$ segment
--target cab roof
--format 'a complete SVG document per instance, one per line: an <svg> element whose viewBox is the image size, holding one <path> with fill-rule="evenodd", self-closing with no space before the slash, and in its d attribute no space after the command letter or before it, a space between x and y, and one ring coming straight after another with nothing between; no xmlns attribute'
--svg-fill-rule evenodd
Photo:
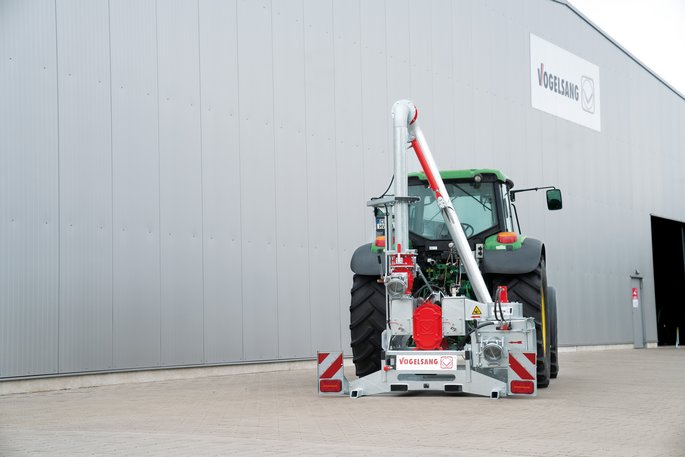
<svg viewBox="0 0 685 457"><path fill-rule="evenodd" d="M499 170L491 169L469 169L465 170L444 170L439 172L443 180L461 179L466 180L472 180L477 175L494 175L497 181L507 184L509 188L513 187L513 182ZM413 177L423 181L427 181L427 178L424 172L416 172L412 173L409 173L408 177Z"/></svg>

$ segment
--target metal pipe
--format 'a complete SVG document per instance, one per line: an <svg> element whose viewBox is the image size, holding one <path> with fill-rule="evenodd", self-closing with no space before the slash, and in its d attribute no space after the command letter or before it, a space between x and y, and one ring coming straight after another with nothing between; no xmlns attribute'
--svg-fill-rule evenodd
<svg viewBox="0 0 685 457"><path fill-rule="evenodd" d="M393 246L396 252L405 252L408 248L408 202L400 198L408 196L408 182L406 162L406 151L409 140L408 125L415 118L416 110L412 102L405 100L399 100L392 106L393 128L394 180L394 190L396 201L394 207L395 224L394 233L390 233L390 239L386 239L386 246Z"/></svg>
<svg viewBox="0 0 685 457"><path fill-rule="evenodd" d="M413 136L412 145L436 198L449 232L467 272L477 298L481 303L492 303L493 301L479 269L450 198L422 131L418 123L414 122L408 126L409 133Z"/></svg>

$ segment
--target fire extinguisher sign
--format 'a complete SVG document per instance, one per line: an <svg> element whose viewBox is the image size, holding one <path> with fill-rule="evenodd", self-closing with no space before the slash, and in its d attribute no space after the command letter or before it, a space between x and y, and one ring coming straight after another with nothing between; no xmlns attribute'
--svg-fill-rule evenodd
<svg viewBox="0 0 685 457"><path fill-rule="evenodd" d="M633 308L638 308L639 306L639 302L638 289L634 287L633 289L632 287L632 304Z"/></svg>

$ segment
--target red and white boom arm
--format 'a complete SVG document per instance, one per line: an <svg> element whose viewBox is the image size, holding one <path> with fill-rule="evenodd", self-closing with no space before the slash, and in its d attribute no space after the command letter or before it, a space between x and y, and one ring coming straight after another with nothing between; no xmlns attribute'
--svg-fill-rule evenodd
<svg viewBox="0 0 685 457"><path fill-rule="evenodd" d="M393 118L394 166L395 183L394 187L395 197L407 197L408 187L406 160L406 152L409 143L414 150L436 199L451 237L467 273L478 301L485 303L492 303L492 299L481 274L451 200L421 129L417 122L418 111L415 105L409 100L400 100L393 105L392 114ZM399 199L395 205L395 244L393 248L400 254L407 251L408 244L408 202L404 199Z"/></svg>

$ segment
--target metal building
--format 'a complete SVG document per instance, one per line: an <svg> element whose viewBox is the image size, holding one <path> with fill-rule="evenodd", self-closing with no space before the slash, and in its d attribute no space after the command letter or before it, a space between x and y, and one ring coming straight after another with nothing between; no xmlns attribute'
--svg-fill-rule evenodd
<svg viewBox="0 0 685 457"><path fill-rule="evenodd" d="M4 0L0 4L0 378L76 372L311 358L317 349L349 348L348 312L351 252L370 237L372 226L365 200L384 191L391 176L390 106L396 99L411 98L420 107L423 127L441 168L500 168L520 187L554 184L564 190L564 210L547 214L541 195L519 196L523 232L547 241L549 281L558 287L560 345L593 345L633 343L633 316L642 316L646 342L657 342L657 267L652 245L668 250L667 261L682 261L682 226L685 216L684 145L685 104L682 96L628 54L564 1L346 0ZM595 66L599 78L594 84L596 125L588 126L534 106L535 39ZM641 288L639 307L631 307L631 288ZM674 239L651 227L663 223L672 229ZM637 269L644 280L630 280Z"/></svg>

